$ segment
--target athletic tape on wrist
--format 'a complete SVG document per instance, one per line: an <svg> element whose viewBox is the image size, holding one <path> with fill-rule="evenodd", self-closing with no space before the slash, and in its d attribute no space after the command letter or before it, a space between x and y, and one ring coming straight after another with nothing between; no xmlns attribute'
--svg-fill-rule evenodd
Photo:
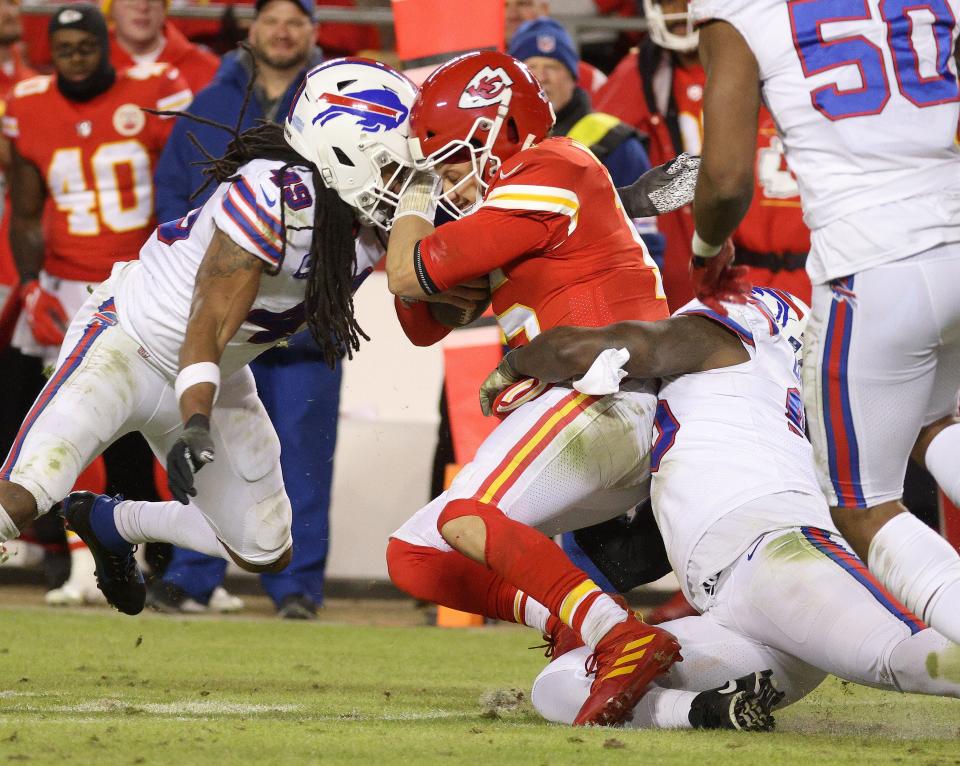
<svg viewBox="0 0 960 766"><path fill-rule="evenodd" d="M395 216L395 220L407 215L418 215L432 224L434 219L437 203L436 192L438 180L434 174L422 173L413 179L402 195L398 204Z"/></svg>
<svg viewBox="0 0 960 766"><path fill-rule="evenodd" d="M180 371L175 382L175 394L178 402L188 388L201 383L209 383L214 385L215 389L214 396L215 401L220 382L220 367L214 362L199 362L187 366Z"/></svg>
<svg viewBox="0 0 960 766"><path fill-rule="evenodd" d="M694 255L704 258L711 258L717 255L722 250L722 245L715 245L708 243L700 237L700 236L695 230L692 240L692 250Z"/></svg>

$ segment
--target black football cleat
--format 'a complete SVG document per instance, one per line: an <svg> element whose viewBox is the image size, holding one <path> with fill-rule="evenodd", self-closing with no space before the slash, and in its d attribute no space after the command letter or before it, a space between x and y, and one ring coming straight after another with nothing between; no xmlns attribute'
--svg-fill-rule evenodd
<svg viewBox="0 0 960 766"><path fill-rule="evenodd" d="M701 692L694 698L689 715L690 722L695 729L725 729L747 731L772 731L776 724L771 710L785 697L783 692L778 692L773 683L771 669L745 676L717 689Z"/></svg>
<svg viewBox="0 0 960 766"><path fill-rule="evenodd" d="M97 536L92 523L93 513L111 513L118 500L105 495L97 495L90 492L74 492L67 496L60 510L68 527L80 537L90 550L95 562L95 571L98 587L110 604L123 613L133 615L140 613L145 608L146 590L142 573L134 557L135 546L124 541L115 533L117 542L109 547Z"/></svg>

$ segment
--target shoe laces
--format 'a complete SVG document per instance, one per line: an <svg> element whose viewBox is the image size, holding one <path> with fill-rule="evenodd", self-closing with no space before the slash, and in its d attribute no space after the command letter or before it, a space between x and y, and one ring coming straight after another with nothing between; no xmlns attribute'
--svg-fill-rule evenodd
<svg viewBox="0 0 960 766"><path fill-rule="evenodd" d="M134 554L138 546L134 546L129 553L123 555L110 552L107 556L106 564L109 578L114 581L127 581L133 579L135 574L137 565Z"/></svg>

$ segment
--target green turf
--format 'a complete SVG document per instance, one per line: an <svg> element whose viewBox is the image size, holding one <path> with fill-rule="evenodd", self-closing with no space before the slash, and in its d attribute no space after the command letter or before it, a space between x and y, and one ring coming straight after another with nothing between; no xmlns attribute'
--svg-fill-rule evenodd
<svg viewBox="0 0 960 766"><path fill-rule="evenodd" d="M903 696L829 682L803 702L779 714L780 731L770 735L582 730L544 724L526 704L497 718L486 715L478 700L487 691L515 687L527 690L542 661L540 653L525 649L535 639L527 630L498 628L462 631L283 623L273 620L187 620L153 617L132 619L102 612L55 612L26 608L0 610L0 764L258 764L484 764L746 764L847 763L960 764L960 702Z"/></svg>

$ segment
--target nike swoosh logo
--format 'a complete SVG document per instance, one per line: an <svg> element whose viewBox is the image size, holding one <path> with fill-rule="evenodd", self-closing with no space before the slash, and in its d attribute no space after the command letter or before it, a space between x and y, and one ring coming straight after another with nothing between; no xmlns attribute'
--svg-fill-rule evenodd
<svg viewBox="0 0 960 766"><path fill-rule="evenodd" d="M277 200L274 198L272 200L261 185L260 189L267 204L271 208L275 206Z"/></svg>
<svg viewBox="0 0 960 766"><path fill-rule="evenodd" d="M501 172L501 178L504 179L508 178L514 175L523 167L523 163L520 163L511 171L509 173L505 172Z"/></svg>

